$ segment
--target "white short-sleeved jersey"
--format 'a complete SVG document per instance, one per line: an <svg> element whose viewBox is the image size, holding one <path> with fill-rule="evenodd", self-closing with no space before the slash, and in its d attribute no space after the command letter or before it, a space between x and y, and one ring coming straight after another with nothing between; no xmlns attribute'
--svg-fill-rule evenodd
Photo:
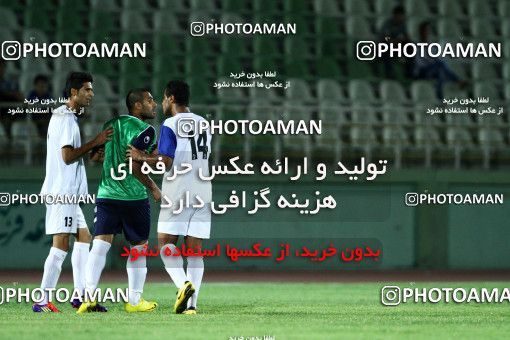
<svg viewBox="0 0 510 340"><path fill-rule="evenodd" d="M45 179L41 190L41 194L56 194L79 195L87 195L88 191L86 173L83 159L80 159L68 165L65 164L62 157L62 147L67 146L71 146L75 148L81 147L81 138L77 118L74 113L65 104L54 110L48 126L47 141L46 170Z"/></svg>
<svg viewBox="0 0 510 340"><path fill-rule="evenodd" d="M158 153L173 158L173 165L169 171L165 173L162 186L162 194L174 202L184 199L186 191L189 191L191 203L195 203L194 197L198 196L202 199L204 203L210 203L212 196L212 186L210 181L204 181L199 178L199 168L204 176L209 176L209 158L211 151L211 134L209 129L192 137L182 137L182 131L188 132L188 128L191 126L198 128L200 121L204 121L204 118L193 113L187 113L180 113L170 118L166 119L161 127L158 145ZM167 176L172 176L174 167L180 170L184 162L192 165L192 171L182 175L177 175L175 179L171 180L167 180ZM179 134L179 129L182 130Z"/></svg>

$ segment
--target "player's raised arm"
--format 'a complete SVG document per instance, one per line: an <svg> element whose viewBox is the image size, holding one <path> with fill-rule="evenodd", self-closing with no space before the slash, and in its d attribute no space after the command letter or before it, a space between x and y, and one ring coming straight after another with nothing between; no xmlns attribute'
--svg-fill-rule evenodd
<svg viewBox="0 0 510 340"><path fill-rule="evenodd" d="M103 131L97 135L94 139L79 147L75 148L70 145L66 145L62 147L62 158L64 162L68 165L76 161L83 156L89 152L94 148L100 146L104 144L109 140L112 133L113 133L113 129L109 128L109 129Z"/></svg>

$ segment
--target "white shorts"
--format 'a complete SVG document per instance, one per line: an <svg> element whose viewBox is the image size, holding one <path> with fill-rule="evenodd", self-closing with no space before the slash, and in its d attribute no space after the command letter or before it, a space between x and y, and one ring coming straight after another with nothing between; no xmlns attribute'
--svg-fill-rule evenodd
<svg viewBox="0 0 510 340"><path fill-rule="evenodd" d="M82 211L79 205L75 204L56 204L54 205L46 205L46 221L45 219L46 234L48 235L60 233L65 233L76 234L78 228L88 228Z"/></svg>
<svg viewBox="0 0 510 340"><path fill-rule="evenodd" d="M158 221L158 225L157 229L158 233L163 233L173 235L177 235L190 236L202 239L210 239L211 221L211 212L210 205L208 204L203 207L198 209L196 208L184 208L182 212L176 215L172 213L173 209L161 209Z"/></svg>

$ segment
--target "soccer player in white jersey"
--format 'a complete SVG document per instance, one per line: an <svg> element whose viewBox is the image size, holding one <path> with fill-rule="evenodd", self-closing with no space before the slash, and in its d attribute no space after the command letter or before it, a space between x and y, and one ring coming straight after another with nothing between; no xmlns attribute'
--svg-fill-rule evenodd
<svg viewBox="0 0 510 340"><path fill-rule="evenodd" d="M167 256L167 247L173 255L177 253L176 246L179 236L183 236L186 248L196 250L202 248L202 239L209 239L211 226L211 215L210 204L212 197L212 187L210 181L202 181L199 177L199 169L204 176L209 176L209 159L211 148L211 135L210 130L202 131L191 131L189 136L183 136L189 126L197 127L204 118L190 111L189 106L190 88L184 81L170 81L165 88L162 105L164 114L172 116L165 120L161 128L158 144L158 153L150 155L132 147L128 148L127 156L136 161L146 162L150 165L155 165L160 157L165 164L166 172L163 179L162 188L162 195L173 203L173 207L161 209L158 222L158 241L162 260L168 273L178 289L177 296L174 306L174 312L178 314L196 314L196 305L204 271L204 262L202 256L187 256L187 268L184 272L182 256ZM191 205L199 205L195 197L199 196L204 203L201 208L185 208L179 213L175 213L180 200L186 197L188 191ZM183 175L178 175L173 181L166 178L172 176L174 168L180 169L183 163L191 164L193 170Z"/></svg>
<svg viewBox="0 0 510 340"><path fill-rule="evenodd" d="M112 132L111 130L103 131L88 143L81 145L81 139L77 116L85 107L89 106L94 94L92 86L93 80L91 74L80 72L73 72L68 75L66 86L66 94L68 98L68 103L54 110L48 126L47 141L46 175L41 191L41 195L87 195L88 191L86 173L82 157L95 148L99 147L107 141ZM85 266L89 252L89 245L91 237L81 209L78 204L55 204L46 206L46 217L45 222L46 234L52 235L52 246L44 265L44 272L41 285L42 290L55 288L60 274L62 265L69 249L69 240L71 233L76 237L71 258L73 271L74 287L83 294L85 286ZM60 312L49 300L49 296L45 293L44 300L39 304L33 304L33 312ZM80 301L72 301L73 307L78 308ZM96 311L105 312L105 308L101 305Z"/></svg>

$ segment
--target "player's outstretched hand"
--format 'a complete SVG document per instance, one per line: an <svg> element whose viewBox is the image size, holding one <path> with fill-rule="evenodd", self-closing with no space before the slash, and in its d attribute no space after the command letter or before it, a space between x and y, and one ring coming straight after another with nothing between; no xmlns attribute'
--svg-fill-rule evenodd
<svg viewBox="0 0 510 340"><path fill-rule="evenodd" d="M104 146L101 147L92 149L90 153L90 158L92 161L100 163L104 161Z"/></svg>
<svg viewBox="0 0 510 340"><path fill-rule="evenodd" d="M108 128L100 133L95 137L94 141L96 145L100 145L104 144L111 139L111 135L113 134L113 130L112 128Z"/></svg>
<svg viewBox="0 0 510 340"><path fill-rule="evenodd" d="M131 157L133 161L143 161L144 152L143 152L139 150L133 146L129 144L126 151L126 159L128 159Z"/></svg>

